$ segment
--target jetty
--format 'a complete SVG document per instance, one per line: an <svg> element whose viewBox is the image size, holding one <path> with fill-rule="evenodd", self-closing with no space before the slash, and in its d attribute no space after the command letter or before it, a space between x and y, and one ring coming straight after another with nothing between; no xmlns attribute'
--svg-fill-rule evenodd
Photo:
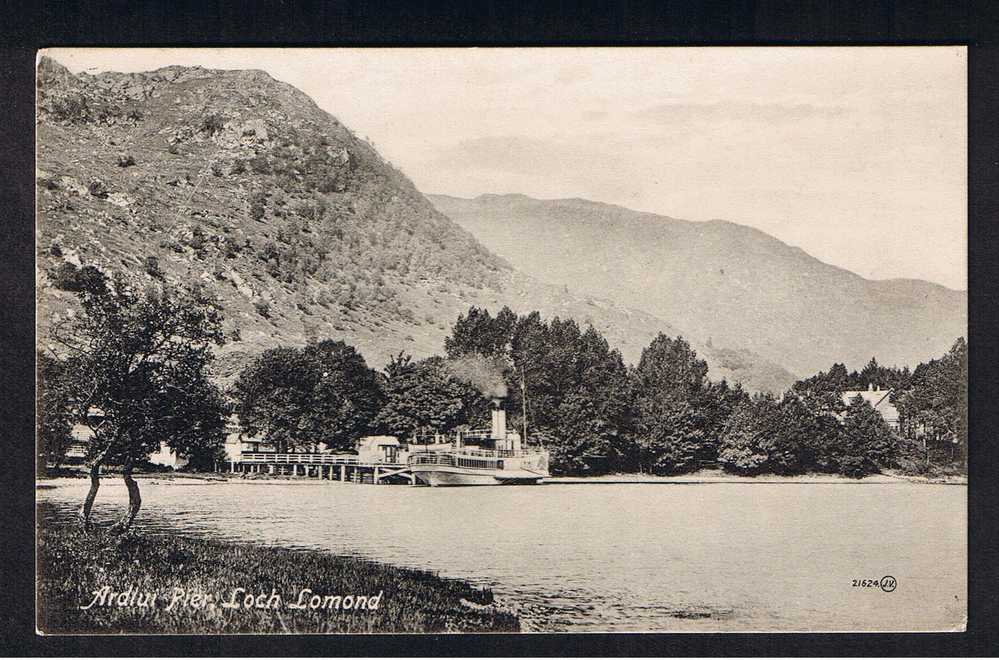
<svg viewBox="0 0 999 660"><path fill-rule="evenodd" d="M284 475L343 482L375 484L404 483L415 485L415 477L406 462L391 462L363 457L353 454L313 453L241 452L238 456L229 458L230 472L240 474L257 474Z"/></svg>
<svg viewBox="0 0 999 660"><path fill-rule="evenodd" d="M226 443L226 458L230 472L234 474L288 476L354 483L379 484L405 484L416 485L417 481L408 463L408 448L393 436L365 436L356 441L354 452L280 452L259 441L242 439L238 434L234 434L232 443Z"/></svg>

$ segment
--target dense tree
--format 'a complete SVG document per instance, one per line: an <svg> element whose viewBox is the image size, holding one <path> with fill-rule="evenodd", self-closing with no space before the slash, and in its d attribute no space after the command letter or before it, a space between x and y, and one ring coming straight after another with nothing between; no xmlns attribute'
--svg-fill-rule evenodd
<svg viewBox="0 0 999 660"><path fill-rule="evenodd" d="M772 431L778 411L777 403L773 396L768 393L754 396L751 400L744 400L735 409L722 428L718 460L720 465L728 471L745 474L757 474L768 470L769 454L763 445L765 439Z"/></svg>
<svg viewBox="0 0 999 660"><path fill-rule="evenodd" d="M849 372L843 364L835 363L828 372L821 372L808 378L797 381L792 388L798 392L828 393L840 395L847 390L865 390L872 386L882 389L889 389L900 391L908 387L911 377L908 367L884 367L877 362L876 358L872 357L862 370Z"/></svg>
<svg viewBox="0 0 999 660"><path fill-rule="evenodd" d="M881 468L890 466L896 457L897 447L895 436L882 416L868 403L859 397L853 397L846 410L839 442L836 446L835 457L838 471L846 476L859 477L866 474L878 472Z"/></svg>
<svg viewBox="0 0 999 660"><path fill-rule="evenodd" d="M363 357L354 348L341 341L325 340L308 344L303 351L307 359L319 366L320 376L315 393L317 397L316 406L303 421L308 425L325 431L322 442L332 449L351 449L357 437L369 430L371 422L381 406L384 398L379 377L374 370L368 367Z"/></svg>
<svg viewBox="0 0 999 660"><path fill-rule="evenodd" d="M224 344L221 309L199 286L181 289L158 285L140 292L121 276L110 281L92 277L78 293L83 311L56 328L54 335L59 345L67 354L66 371L71 374L70 409L74 421L89 426L93 434L86 449L92 483L81 510L84 526L89 527L93 504L99 489L101 468L105 465L120 465L129 495L129 508L116 527L128 529L142 505L139 488L132 476L134 466L159 448L162 441L179 453L189 453L198 448L222 446L225 408L220 391L208 380L207 369L212 359L212 347Z"/></svg>
<svg viewBox="0 0 999 660"><path fill-rule="evenodd" d="M708 368L706 362L698 358L695 352L687 341L680 337L673 339L661 333L643 350L634 374L637 385L644 395L652 395L660 399L683 400L694 397L706 385Z"/></svg>
<svg viewBox="0 0 999 660"><path fill-rule="evenodd" d="M701 389L700 393L694 400L695 405L702 411L702 417L705 428L705 439L699 444L696 459L703 464L717 463L722 433L729 418L743 402L749 400L750 396L738 382L734 387L728 385L727 381L723 380L719 382L711 382L705 387Z"/></svg>
<svg viewBox="0 0 999 660"><path fill-rule="evenodd" d="M751 401L740 404L729 419L722 433L719 462L726 470L747 474L771 473L791 475L811 471L837 473L853 477L859 477L893 465L898 455L898 440L880 414L858 396L845 409L841 419L837 414L812 406L815 400L789 391L779 400L770 395L756 395Z"/></svg>
<svg viewBox="0 0 999 660"><path fill-rule="evenodd" d="M332 449L350 449L360 435L367 431L381 405L383 396L377 374L367 366L362 356L352 347L340 341L325 340L311 343L302 349L282 347L266 351L240 373L232 392L243 431L250 435L258 435L281 451L314 449L321 443Z"/></svg>
<svg viewBox="0 0 999 660"><path fill-rule="evenodd" d="M445 344L450 360L476 355L487 361L505 382L508 428L522 430L526 414L529 438L544 443L551 453L553 473L600 472L629 469L635 453L631 446L632 392L627 370L619 353L593 327L582 331L574 320L554 318L545 322L536 311L521 317L504 307L495 317L485 310L473 308L459 318ZM476 419L485 409L473 407L470 418ZM490 393L480 383L479 388L488 397Z"/></svg>
<svg viewBox="0 0 999 660"><path fill-rule="evenodd" d="M60 466L72 441L72 422L70 406L71 386L64 362L58 358L39 352L36 365L39 385L36 403L36 410L40 456L38 466L41 472L50 464L57 470Z"/></svg>
<svg viewBox="0 0 999 660"><path fill-rule="evenodd" d="M407 437L425 433L446 432L469 422L470 412L479 394L473 387L459 380L452 374L444 358L434 357L414 363L409 355L401 354L392 358L386 367L385 402L372 423L380 432Z"/></svg>
<svg viewBox="0 0 999 660"><path fill-rule="evenodd" d="M312 447L319 441L312 431L299 424L300 415L311 406L315 384L315 370L298 348L278 347L264 352L242 370L232 392L242 431L250 436L260 436L281 452L304 447Z"/></svg>
<svg viewBox="0 0 999 660"><path fill-rule="evenodd" d="M902 420L903 432L918 439L923 445L925 465L929 467L931 450L942 450L947 458L954 452L954 458L966 463L967 451L967 433L968 368L967 345L963 337L958 339L943 357L919 365L912 374L911 387L894 398Z"/></svg>
<svg viewBox="0 0 999 660"><path fill-rule="evenodd" d="M708 368L706 362L697 358L696 353L682 337L672 338L660 334L643 350L639 363L631 374L636 396L637 427L640 470L663 474L683 472L694 469L697 465L698 456L704 454L704 445L715 442L712 436L719 426L710 419Z"/></svg>
<svg viewBox="0 0 999 660"><path fill-rule="evenodd" d="M572 325L563 325L562 332L569 332L569 352L559 350L550 355L549 367L562 367L561 397L556 408L549 413L538 408L543 425L552 436L553 462L555 469L567 472L603 472L628 470L632 468L635 452L633 445L633 393L627 370L619 353L610 349L605 339L592 327L581 333Z"/></svg>
<svg viewBox="0 0 999 660"><path fill-rule="evenodd" d="M487 357L502 358L509 358L511 339L518 316L506 306L494 317L485 308L471 307L467 314L460 315L453 327L450 335L445 340L445 349L448 356L453 358L469 354L475 354Z"/></svg>

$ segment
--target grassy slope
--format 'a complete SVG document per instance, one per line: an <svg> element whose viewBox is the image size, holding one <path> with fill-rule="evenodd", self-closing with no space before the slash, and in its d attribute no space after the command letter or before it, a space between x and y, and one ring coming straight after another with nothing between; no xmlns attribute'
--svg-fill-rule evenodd
<svg viewBox="0 0 999 660"><path fill-rule="evenodd" d="M74 525L56 522L45 504L39 518L45 522L39 536L39 628L46 633L163 633L168 634L423 632L514 632L520 629L517 617L492 607L492 594L456 580L445 579L426 572L402 569L354 558L333 556L325 553L241 545L179 536L113 536L98 532L88 537ZM320 595L383 595L376 610L302 610L283 607L270 610L180 607L166 611L175 589L210 594L225 602L237 586L255 594L276 592L293 603L304 587ZM129 588L157 593L157 607L95 606L87 610L78 609L94 600L92 592L105 584L120 592Z"/></svg>
<svg viewBox="0 0 999 660"><path fill-rule="evenodd" d="M570 317L595 327L632 362L657 332L680 333L661 319L609 301L575 294L569 288L545 284L512 269L428 203L405 176L299 91L258 72L171 68L145 74L73 75L51 60L43 60L38 131L38 205L39 325L42 342L55 317L74 307L74 296L55 287L51 274L66 262L98 265L106 271L123 271L141 282L153 282L144 261L154 257L167 282L201 281L223 301L228 329L238 329L242 339L225 347L218 374L227 382L252 354L277 345L302 345L310 335L340 339L358 347L372 366L380 369L392 355L404 350L420 358L443 351L443 340L457 316L473 304L497 311L505 304L522 314L536 309L546 316ZM91 194L88 184L99 179L107 196ZM217 116L217 132L203 130L208 116ZM130 156L135 164L119 167L119 156ZM83 108L87 111L67 112L67 102ZM127 119L132 109L140 113L140 119Z"/></svg>

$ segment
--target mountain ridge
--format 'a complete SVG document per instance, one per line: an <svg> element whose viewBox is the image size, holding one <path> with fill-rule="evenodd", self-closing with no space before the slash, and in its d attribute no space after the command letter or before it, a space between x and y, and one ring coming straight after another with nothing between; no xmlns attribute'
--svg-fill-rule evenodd
<svg viewBox="0 0 999 660"><path fill-rule="evenodd" d="M912 365L945 351L957 336L966 334L967 294L936 283L912 279L869 280L849 270L825 262L754 227L725 220L690 221L633 210L617 205L578 199L539 200L523 195L482 195L472 198L428 195L434 205L515 266L547 282L570 281L581 292L617 299L688 329L694 336L711 337L720 344L742 346L799 374L814 373L840 361L859 367L873 356L884 362ZM533 237L531 242L517 242L525 234ZM816 347L810 338L823 340Z"/></svg>
<svg viewBox="0 0 999 660"><path fill-rule="evenodd" d="M958 289L931 280L909 277L869 278L843 267L816 257L803 248L787 242L761 229L745 224L721 218L712 218L705 220L688 220L660 214L654 212L631 209L620 204L577 197L563 198L559 197L549 198L532 197L522 193L483 193L470 197L440 193L423 193L433 202L436 198L442 201L451 200L457 203L504 199L550 203L576 203L597 206L647 216L652 220L666 220L694 225L703 224L719 224L753 232L786 246L789 250L801 252L809 258L826 266L870 283L910 282L935 287L959 294L967 294L967 289Z"/></svg>
<svg viewBox="0 0 999 660"><path fill-rule="evenodd" d="M280 344L301 345L313 337L341 339L356 346L378 369L401 350L419 357L441 352L450 324L471 305L572 318L595 327L632 363L656 333L685 334L663 319L607 300L544 283L518 271L482 245L472 234L435 209L404 174L382 158L377 151L299 90L262 72L170 66L146 73L75 74L44 56L38 66L37 248L39 335L43 345L54 321L74 309L75 297L65 289L79 266L94 265L109 273L122 271L139 282L200 283L224 303L227 331L239 330L240 339L221 350L221 377L228 380L255 353ZM726 349L712 365L712 377L743 381L751 389L781 389L793 376L745 351Z"/></svg>

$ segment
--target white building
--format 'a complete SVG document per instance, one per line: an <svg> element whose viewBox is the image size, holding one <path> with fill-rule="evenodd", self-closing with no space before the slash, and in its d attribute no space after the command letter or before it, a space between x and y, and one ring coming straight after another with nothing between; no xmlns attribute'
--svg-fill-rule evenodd
<svg viewBox="0 0 999 660"><path fill-rule="evenodd" d="M869 384L868 390L848 390L843 393L843 400L844 404L849 405L854 398L859 397L871 405L885 420L894 431L899 431L899 413L895 406L891 403L890 399L891 389L883 390L873 384Z"/></svg>

